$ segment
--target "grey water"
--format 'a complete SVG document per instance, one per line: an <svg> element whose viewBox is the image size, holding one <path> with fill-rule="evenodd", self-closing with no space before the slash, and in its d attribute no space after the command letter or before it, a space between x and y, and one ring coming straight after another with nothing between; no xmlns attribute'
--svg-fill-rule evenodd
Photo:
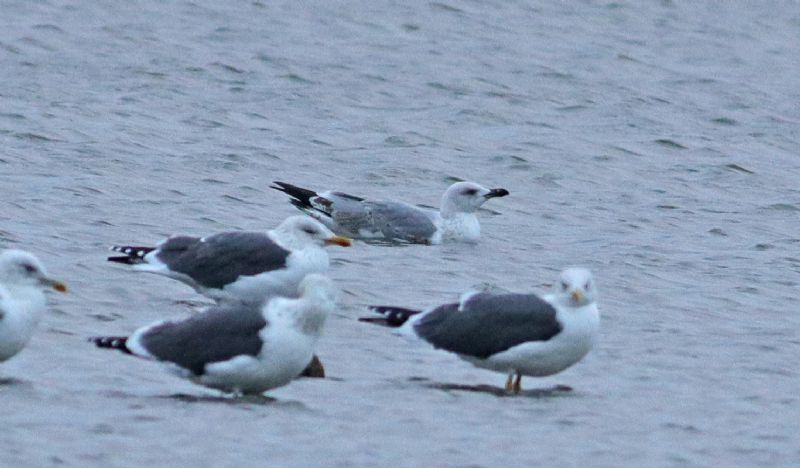
<svg viewBox="0 0 800 468"><path fill-rule="evenodd" d="M4 0L0 9L0 245L30 250L71 287L70 295L49 296L50 308L28 348L0 366L0 466L471 466L798 466L800 406L798 282L800 278L800 190L800 4L794 1L466 1L278 2ZM398 247L357 243L349 249L331 248L331 276L342 289L341 308L329 321L318 351L330 378L299 380L260 399L233 400L176 378L153 363L95 349L85 341L90 335L127 333L156 319L185 317L198 296L182 284L106 263L109 244L155 242L172 233L204 234L233 229L267 230L295 211L283 194L267 188L272 180L435 206L447 185L463 178L512 192L484 206L481 243ZM592 268L600 290L601 340L586 359L556 377L522 380L528 391L568 384L572 392L530 392L514 398L457 389L458 385L503 387L504 377L356 320L370 303L423 307L454 300L465 290L486 285L516 292L545 292L561 269L574 264Z"/></svg>

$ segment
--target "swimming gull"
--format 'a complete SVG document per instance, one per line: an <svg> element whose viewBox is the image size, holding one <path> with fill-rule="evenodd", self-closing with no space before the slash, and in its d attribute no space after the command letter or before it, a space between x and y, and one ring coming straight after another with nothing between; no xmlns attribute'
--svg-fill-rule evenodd
<svg viewBox="0 0 800 468"><path fill-rule="evenodd" d="M477 241L480 236L480 224L475 213L488 199L509 195L508 190L501 188L489 189L473 182L458 182L451 185L443 194L439 210L424 208L400 202L386 201L373 201L336 191L328 191L320 193L276 180L271 188L284 192L292 197L291 204L323 223L336 233L359 238L376 238L425 244L436 244L450 240Z"/></svg>
<svg viewBox="0 0 800 468"><path fill-rule="evenodd" d="M123 336L90 338L98 347L116 349L125 353L162 362L174 373L195 383L227 392L242 394L257 394L287 384L303 371L311 359L326 318L335 309L335 291L331 280L321 274L309 274L299 285L300 298L273 297L261 305L250 303L231 303L219 306L181 321L162 321L140 328L128 337Z"/></svg>
<svg viewBox="0 0 800 468"><path fill-rule="evenodd" d="M351 241L344 237L336 235L323 225L306 216L291 216L270 232L224 232L201 238L183 235L173 236L159 243L156 247L115 246L111 249L125 255L108 257L109 261L135 265L134 269L163 275L184 282L200 293L215 300L219 303L231 300L258 303L273 295L292 297L297 296L297 285L308 273L323 272L329 268L329 256L321 247L328 245L350 246Z"/></svg>
<svg viewBox="0 0 800 468"><path fill-rule="evenodd" d="M0 252L0 361L5 361L20 352L29 341L39 321L46 304L43 288L51 288L61 292L66 292L66 286L61 282L50 278L40 261L31 253L19 250L10 249Z"/></svg>
<svg viewBox="0 0 800 468"><path fill-rule="evenodd" d="M509 294L467 293L456 303L447 304L423 311L389 306L374 306L370 308L384 316L360 318L360 320L400 328L402 333L418 337L437 348L452 352L476 366L508 374L505 390L515 393L520 392L522 375L535 376L547 376L560 372L581 360L592 349L599 327L599 314L596 302L597 292L591 273L584 268L571 268L562 272L553 292L542 297L531 294Z"/></svg>

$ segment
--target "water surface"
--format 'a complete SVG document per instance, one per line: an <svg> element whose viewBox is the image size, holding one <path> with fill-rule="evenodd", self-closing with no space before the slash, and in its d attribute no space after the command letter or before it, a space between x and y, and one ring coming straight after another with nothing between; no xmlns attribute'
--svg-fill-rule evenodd
<svg viewBox="0 0 800 468"><path fill-rule="evenodd" d="M3 2L0 18L0 246L31 249L71 286L71 295L55 297L29 349L0 366L0 464L11 466L129 466L155 465L230 466L798 466L798 310L797 306L800 118L799 7L795 2L396 2L138 2L11 1ZM204 234L230 229L268 229L295 212L282 194L267 187L275 179L320 189L339 188L360 195L434 205L451 181L469 178L513 193L486 205L481 244L393 247L359 243L349 249L332 249L332 276L344 291L341 309L330 321L319 350L331 379L298 381L259 400L231 401L171 376L152 363L94 349L85 340L89 335L126 333L157 319L190 313L180 302L199 299L188 287L154 276L134 274L104 262L107 246L119 242L152 242L172 233ZM512 291L545 291L563 267L578 264L593 269L601 290L602 332L599 347L579 364L555 377L522 381L528 390L569 384L574 391L506 398L488 393L441 389L443 385L502 385L505 378L355 320L369 303L422 307L452 300L469 287L488 285Z"/></svg>

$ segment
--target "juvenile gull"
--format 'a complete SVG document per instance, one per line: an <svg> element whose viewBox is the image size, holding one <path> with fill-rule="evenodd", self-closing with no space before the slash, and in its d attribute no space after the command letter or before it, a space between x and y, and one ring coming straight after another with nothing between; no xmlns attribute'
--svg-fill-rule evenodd
<svg viewBox="0 0 800 468"><path fill-rule="evenodd" d="M200 293L220 303L232 300L258 303L273 295L296 297L298 283L309 273L325 272L329 265L329 256L321 247L333 244L348 247L351 242L347 238L336 235L323 225L306 216L291 216L270 232L224 232L201 238L182 235L169 237L155 247L115 246L111 249L125 255L108 257L109 261L134 265L134 269L163 275L184 282Z"/></svg>
<svg viewBox="0 0 800 468"><path fill-rule="evenodd" d="M581 360L592 349L599 327L599 313L596 302L596 289L591 273L584 268L571 268L562 272L552 293L541 297L531 294L506 294L466 293L458 303L445 304L425 311L386 306L374 306L370 308L384 316L359 319L391 327L401 327L402 332L418 337L437 348L452 352L476 366L507 374L506 391L520 393L522 375L547 376L560 372Z"/></svg>
<svg viewBox="0 0 800 468"><path fill-rule="evenodd" d="M39 321L46 304L43 288L51 288L61 292L66 292L66 286L61 282L49 277L40 261L33 254L19 250L5 250L0 253L0 361L5 361L20 352L29 341Z"/></svg>
<svg viewBox="0 0 800 468"><path fill-rule="evenodd" d="M116 349L128 354L165 363L171 371L198 384L228 392L254 394L285 385L298 376L309 363L326 318L335 309L335 292L331 281L323 275L309 274L299 285L300 298L273 297L261 306L251 303L234 303L218 306L182 321L162 321L140 328L128 337L97 337L89 339L99 347Z"/></svg>
<svg viewBox="0 0 800 468"><path fill-rule="evenodd" d="M401 202L368 200L341 192L329 191L320 193L276 180L271 188L284 192L292 197L291 204L323 223L336 233L359 238L378 238L424 244L437 244L448 240L477 241L480 236L480 224L475 213L488 199L509 195L508 190L501 188L489 189L473 182L457 182L450 186L442 197L439 210L427 209Z"/></svg>

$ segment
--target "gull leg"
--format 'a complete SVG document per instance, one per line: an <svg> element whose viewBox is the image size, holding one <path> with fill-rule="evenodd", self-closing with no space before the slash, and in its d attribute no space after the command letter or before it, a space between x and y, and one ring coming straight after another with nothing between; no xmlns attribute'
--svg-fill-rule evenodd
<svg viewBox="0 0 800 468"><path fill-rule="evenodd" d="M514 374L514 372L510 372L508 376L505 386L505 390L508 392L512 392L513 390L513 385L512 381Z"/></svg>
<svg viewBox="0 0 800 468"><path fill-rule="evenodd" d="M515 394L519 394L521 390L521 374L517 373L515 379L513 383L513 393Z"/></svg>

